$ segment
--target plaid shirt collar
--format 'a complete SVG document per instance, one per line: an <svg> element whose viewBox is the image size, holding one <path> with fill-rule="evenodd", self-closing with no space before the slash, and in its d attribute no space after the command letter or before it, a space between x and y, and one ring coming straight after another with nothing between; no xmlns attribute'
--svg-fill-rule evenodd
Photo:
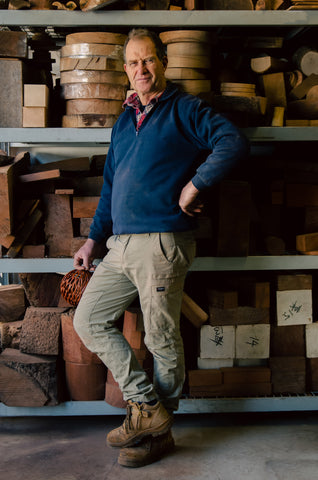
<svg viewBox="0 0 318 480"><path fill-rule="evenodd" d="M123 104L123 107L128 106L132 107L136 112L136 131L138 132L143 122L147 115L159 100L163 93L163 92L160 93L153 98L151 100L146 106L143 106L137 93L135 91L127 98Z"/></svg>

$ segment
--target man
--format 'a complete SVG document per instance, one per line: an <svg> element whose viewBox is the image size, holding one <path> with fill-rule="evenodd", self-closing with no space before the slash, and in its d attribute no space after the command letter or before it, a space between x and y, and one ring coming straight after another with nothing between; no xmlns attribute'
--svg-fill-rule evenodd
<svg viewBox="0 0 318 480"><path fill-rule="evenodd" d="M99 202L87 241L74 257L74 268L89 269L95 257L98 243L107 239L108 253L98 266L87 287L76 311L74 326L87 347L98 355L112 373L128 402L127 415L123 425L107 434L108 446L121 448L118 461L123 466L140 466L153 462L174 444L171 433L172 413L177 409L185 377L183 345L179 325L183 287L186 274L195 254L195 243L193 237L196 215L202 211L202 205L198 199L199 193L220 181L234 164L247 153L246 141L235 127L199 98L180 92L176 86L167 82L164 75L168 61L161 41L155 34L144 29L132 29L124 46L124 67L135 93L125 101L125 109L115 124L104 170L104 182ZM143 314L146 346L154 358L154 377L152 383L137 361L132 350L116 325L116 321L138 295Z"/></svg>

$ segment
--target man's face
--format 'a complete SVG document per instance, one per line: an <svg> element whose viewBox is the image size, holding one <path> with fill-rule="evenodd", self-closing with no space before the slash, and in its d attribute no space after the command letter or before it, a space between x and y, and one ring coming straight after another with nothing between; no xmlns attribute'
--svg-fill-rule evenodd
<svg viewBox="0 0 318 480"><path fill-rule="evenodd" d="M162 61L160 61L157 55L155 47L151 39L147 37L132 39L128 42L126 49L126 63L124 67L132 87L139 95L141 99L151 97L165 89L166 81L164 74L167 63L166 58Z"/></svg>

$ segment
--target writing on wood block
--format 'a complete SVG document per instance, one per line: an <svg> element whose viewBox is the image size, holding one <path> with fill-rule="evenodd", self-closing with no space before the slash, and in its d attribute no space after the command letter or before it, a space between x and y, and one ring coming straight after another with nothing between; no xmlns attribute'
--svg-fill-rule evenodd
<svg viewBox="0 0 318 480"><path fill-rule="evenodd" d="M211 358L215 359L222 358L226 358L226 359L235 357L235 326L217 326L205 325L201 327L200 336L200 358Z"/></svg>
<svg viewBox="0 0 318 480"><path fill-rule="evenodd" d="M309 358L317 358L318 356L318 323L314 323L312 324L306 325L305 329L306 335L306 356Z"/></svg>
<svg viewBox="0 0 318 480"><path fill-rule="evenodd" d="M309 324L312 323L312 290L292 290L288 291L276 291L277 309L277 325L281 326Z"/></svg>
<svg viewBox="0 0 318 480"><path fill-rule="evenodd" d="M259 324L257 325L240 325L236 327L236 357L241 359L248 358L269 358L270 334L270 325L264 324Z"/></svg>

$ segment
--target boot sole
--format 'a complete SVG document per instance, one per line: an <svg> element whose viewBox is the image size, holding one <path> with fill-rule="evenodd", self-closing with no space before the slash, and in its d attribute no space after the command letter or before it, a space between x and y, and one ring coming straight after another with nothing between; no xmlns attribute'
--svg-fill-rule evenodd
<svg viewBox="0 0 318 480"><path fill-rule="evenodd" d="M166 423L162 425L159 431L158 427L155 429L148 428L150 429L140 431L140 432L135 434L135 436L128 439L119 443L111 443L107 438L107 444L109 447L116 448L127 447L135 445L141 440L145 437L151 435L155 437L159 436L168 432L168 431L171 427L173 422L173 419L169 419Z"/></svg>
<svg viewBox="0 0 318 480"><path fill-rule="evenodd" d="M149 457L142 460L135 460L127 458L122 458L119 454L118 460L118 464L122 466L122 467L131 468L137 468L146 466L160 460L164 455L171 452L175 447L175 445L174 440L172 440L169 445L168 443L165 448L161 451L152 456L149 455Z"/></svg>

